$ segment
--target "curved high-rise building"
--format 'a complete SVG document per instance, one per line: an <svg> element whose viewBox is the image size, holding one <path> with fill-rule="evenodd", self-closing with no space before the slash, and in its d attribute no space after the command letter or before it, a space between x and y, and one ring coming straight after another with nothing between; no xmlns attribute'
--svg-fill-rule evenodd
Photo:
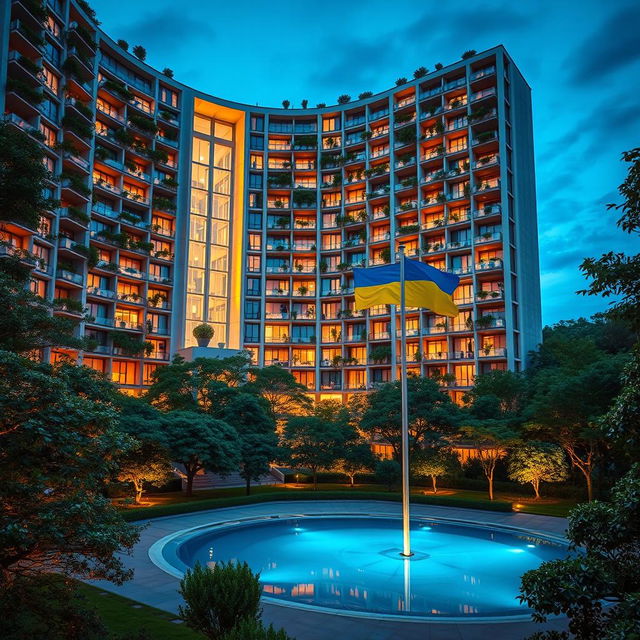
<svg viewBox="0 0 640 640"><path fill-rule="evenodd" d="M33 290L56 303L56 314L78 314L87 307L92 318L79 329L96 340L95 351L69 354L134 392L149 384L152 372L181 348L193 344L192 327L204 321L215 328L214 345L250 350L257 365L281 364L318 397L335 398L392 380L399 374L399 316L387 306L360 312L354 310L353 269L394 261L400 243L410 256L462 276L455 298L462 312L452 321L417 308L407 312L407 350L411 372L438 377L454 396L462 394L476 374L499 368L521 369L541 335L539 275L530 88L501 45L363 99L305 109L262 108L227 101L186 86L144 64L99 30L86 3L78 0L17 0L2 2L0 41L0 103L5 121L40 140L53 176L49 194L62 202L36 230L5 222L2 236L14 246L32 250L41 258L33 273Z"/></svg>

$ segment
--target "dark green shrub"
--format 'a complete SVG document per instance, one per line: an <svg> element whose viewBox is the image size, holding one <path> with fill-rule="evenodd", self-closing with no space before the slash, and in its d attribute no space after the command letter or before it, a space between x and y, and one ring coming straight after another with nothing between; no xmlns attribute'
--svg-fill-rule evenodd
<svg viewBox="0 0 640 640"><path fill-rule="evenodd" d="M267 627L259 620L249 618L241 621L228 633L223 636L222 640L295 640L282 629L277 630L271 625Z"/></svg>
<svg viewBox="0 0 640 640"><path fill-rule="evenodd" d="M259 603L262 589L259 582L259 575L252 572L247 563L226 563L222 562L215 565L212 569L198 565L187 571L180 583L180 592L187 605L179 608L179 614L189 627L201 633L211 640L220 640L243 620L257 620L260 614Z"/></svg>

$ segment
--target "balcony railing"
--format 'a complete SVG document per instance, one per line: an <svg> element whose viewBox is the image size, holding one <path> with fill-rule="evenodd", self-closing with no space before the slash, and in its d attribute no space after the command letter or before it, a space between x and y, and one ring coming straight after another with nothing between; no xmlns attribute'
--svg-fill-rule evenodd
<svg viewBox="0 0 640 640"><path fill-rule="evenodd" d="M480 358L495 357L506 357L507 353L506 348L500 347L482 347L478 354Z"/></svg>

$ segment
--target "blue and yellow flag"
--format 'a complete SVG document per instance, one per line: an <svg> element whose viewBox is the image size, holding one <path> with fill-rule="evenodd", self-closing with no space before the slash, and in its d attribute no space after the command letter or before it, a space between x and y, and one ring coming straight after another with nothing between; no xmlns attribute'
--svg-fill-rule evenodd
<svg viewBox="0 0 640 640"><path fill-rule="evenodd" d="M427 308L439 315L454 317L458 315L459 311L451 296L459 283L460 278L456 275L441 271L427 264L405 258L405 306ZM393 264L370 268L354 270L355 308L359 310L382 304L400 304L400 262Z"/></svg>

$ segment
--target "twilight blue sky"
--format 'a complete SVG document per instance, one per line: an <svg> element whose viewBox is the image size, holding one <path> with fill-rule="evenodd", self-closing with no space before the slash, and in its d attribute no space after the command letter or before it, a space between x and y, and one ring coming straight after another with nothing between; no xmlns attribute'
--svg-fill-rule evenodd
<svg viewBox="0 0 640 640"><path fill-rule="evenodd" d="M606 211L605 203L615 201L626 170L619 157L622 151L640 145L640 4L635 0L528 0L524 1L410 0L351 2L325 0L321 3L293 1L237 0L232 2L156 0L128 2L125 9L114 0L91 0L105 31L115 39L122 38L147 48L147 62L157 68L172 67L178 80L215 95L242 102L278 107L285 98L297 107L302 99L333 104L338 94L387 90L401 74L409 78L416 67L452 63L467 49L483 50L503 43L532 87L544 323L591 314L604 308L607 301L575 295L585 283L577 268L582 258L613 250L638 250L630 237L614 229L615 214Z"/></svg>

